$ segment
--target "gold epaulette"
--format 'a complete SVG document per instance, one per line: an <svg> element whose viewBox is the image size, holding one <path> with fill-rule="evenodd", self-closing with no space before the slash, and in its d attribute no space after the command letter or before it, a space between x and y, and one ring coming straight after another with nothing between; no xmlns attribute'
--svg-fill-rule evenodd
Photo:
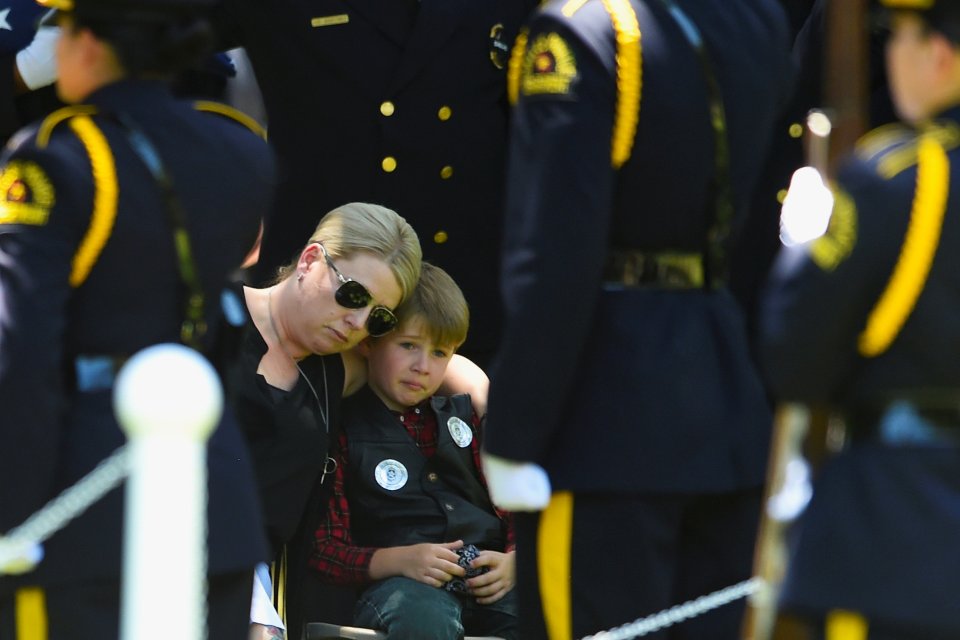
<svg viewBox="0 0 960 640"><path fill-rule="evenodd" d="M611 163L614 168L620 168L630 157L637 129L640 109L642 88L642 50L641 33L636 13L629 0L602 0L604 7L610 16L614 30L616 49L616 79L617 95L611 144ZM511 104L515 104L519 97L521 81L522 66L528 43L528 30L522 29L517 37L508 66L507 83L507 93ZM590 0L568 0L560 10L565 17L570 18Z"/></svg>
<svg viewBox="0 0 960 640"><path fill-rule="evenodd" d="M114 156L107 140L92 118L98 109L90 105L72 105L55 111L43 121L37 135L37 144L41 149L46 147L55 128L61 123L68 122L71 129L78 137L86 150L91 166L94 188L93 210L89 226L73 258L69 281L71 286L76 288L83 284L102 252L112 232L117 215L118 185Z"/></svg>
<svg viewBox="0 0 960 640"><path fill-rule="evenodd" d="M614 168L619 168L630 158L638 124L641 101L642 81L642 44L638 18L629 0L603 0L604 6L611 17L615 35L616 49L616 73L617 95L612 138L611 163Z"/></svg>
<svg viewBox="0 0 960 640"><path fill-rule="evenodd" d="M259 122L241 111L228 105L213 101L206 101L202 100L193 102L193 107L198 111L217 114L228 118L241 124L263 139L267 140L267 131Z"/></svg>
<svg viewBox="0 0 960 640"><path fill-rule="evenodd" d="M915 144L917 171L915 192L907 230L898 259L886 287L868 316L866 326L859 338L858 346L860 354L866 357L877 357L889 348L913 310L924 287L939 244L949 191L950 165L946 150L937 138L945 132L934 130L921 136Z"/></svg>
<svg viewBox="0 0 960 640"><path fill-rule="evenodd" d="M45 148L55 127L61 123L75 116L82 115L88 116L97 113L97 108L91 105L69 105L56 110L47 116L42 122L38 130L37 137L37 145L41 148Z"/></svg>
<svg viewBox="0 0 960 640"><path fill-rule="evenodd" d="M960 127L956 122L950 121L934 121L927 126L924 130L924 135L930 136L935 140L947 151L952 150L960 146Z"/></svg>
<svg viewBox="0 0 960 640"><path fill-rule="evenodd" d="M916 131L901 123L890 123L873 129L862 135L855 143L854 152L857 156L865 160L869 160L878 153L916 137Z"/></svg>
<svg viewBox="0 0 960 640"><path fill-rule="evenodd" d="M862 137L855 147L857 157L874 165L878 175L886 179L891 179L903 171L916 165L918 160L918 147L921 134L936 140L947 152L960 145L960 128L954 122L931 122L924 126L921 132L901 124L888 124L873 130Z"/></svg>

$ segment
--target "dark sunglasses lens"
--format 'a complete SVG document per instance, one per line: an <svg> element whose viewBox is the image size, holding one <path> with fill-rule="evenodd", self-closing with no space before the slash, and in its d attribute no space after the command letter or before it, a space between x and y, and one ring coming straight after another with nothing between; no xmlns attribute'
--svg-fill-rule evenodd
<svg viewBox="0 0 960 640"><path fill-rule="evenodd" d="M376 337L384 335L393 330L398 325L398 320L392 311L384 307L379 306L372 309L367 321L367 327L369 335Z"/></svg>
<svg viewBox="0 0 960 640"><path fill-rule="evenodd" d="M343 283L335 292L335 298L338 304L345 308L354 309L362 308L368 305L371 299L371 295L364 286L352 280Z"/></svg>

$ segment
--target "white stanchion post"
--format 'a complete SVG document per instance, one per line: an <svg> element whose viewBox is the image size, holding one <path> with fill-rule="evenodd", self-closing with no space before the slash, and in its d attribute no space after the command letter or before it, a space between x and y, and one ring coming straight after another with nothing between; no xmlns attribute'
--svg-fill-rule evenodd
<svg viewBox="0 0 960 640"><path fill-rule="evenodd" d="M114 410L130 441L131 471L127 484L121 604L121 639L126 640L165 640L173 636L185 640L205 639L206 597L206 441L219 422L223 406L223 391L214 369L199 353L177 344L164 344L145 349L130 359L118 376L114 394Z"/></svg>

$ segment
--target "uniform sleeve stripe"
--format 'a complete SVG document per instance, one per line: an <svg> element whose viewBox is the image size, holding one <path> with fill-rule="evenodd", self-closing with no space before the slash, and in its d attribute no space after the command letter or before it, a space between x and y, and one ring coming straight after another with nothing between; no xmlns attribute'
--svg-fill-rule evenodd
<svg viewBox="0 0 960 640"><path fill-rule="evenodd" d="M48 626L45 593L43 589L38 587L27 587L16 590L15 595L15 623L17 640L48 640Z"/></svg>
<svg viewBox="0 0 960 640"><path fill-rule="evenodd" d="M573 518L573 494L569 492L558 492L553 494L547 508L542 512L539 525L537 547L537 562L540 590L545 621L550 640L572 640L571 586L571 549Z"/></svg>
<svg viewBox="0 0 960 640"><path fill-rule="evenodd" d="M866 619L861 615L852 611L840 610L832 610L826 615L825 626L825 640L868 640L868 625Z"/></svg>
<svg viewBox="0 0 960 640"><path fill-rule="evenodd" d="M917 182L908 228L900 254L888 284L868 318L866 326L859 339L859 352L866 357L876 357L888 349L913 310L926 282L939 243L949 190L949 160L945 151L935 139L925 134L918 145Z"/></svg>
<svg viewBox="0 0 960 640"><path fill-rule="evenodd" d="M86 279L101 253L112 231L117 213L118 187L114 158L106 139L89 116L77 116L70 121L70 126L84 144L90 160L94 182L94 193L93 212L90 225L74 257L69 282L73 288L79 287Z"/></svg>
<svg viewBox="0 0 960 640"><path fill-rule="evenodd" d="M270 567L271 571L271 577L273 588L274 605L279 616L285 626L288 624L287 618L286 595L286 584L288 576L287 555L287 546L284 545L279 558L272 563Z"/></svg>

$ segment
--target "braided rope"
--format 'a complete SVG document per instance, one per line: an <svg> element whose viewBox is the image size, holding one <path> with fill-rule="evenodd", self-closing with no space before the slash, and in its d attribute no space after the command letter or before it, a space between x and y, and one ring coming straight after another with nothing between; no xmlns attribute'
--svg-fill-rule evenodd
<svg viewBox="0 0 960 640"><path fill-rule="evenodd" d="M692 618L729 603L754 594L762 588L764 582L761 578L755 577L725 588L624 625L583 638L583 640L624 640L644 636L688 619Z"/></svg>
<svg viewBox="0 0 960 640"><path fill-rule="evenodd" d="M24 549L42 543L86 510L124 480L129 472L129 459L127 447L123 445L98 464L94 469L75 484L68 488L21 524L8 532L6 536L0 537L0 574L13 570L8 568L8 564L20 560Z"/></svg>

